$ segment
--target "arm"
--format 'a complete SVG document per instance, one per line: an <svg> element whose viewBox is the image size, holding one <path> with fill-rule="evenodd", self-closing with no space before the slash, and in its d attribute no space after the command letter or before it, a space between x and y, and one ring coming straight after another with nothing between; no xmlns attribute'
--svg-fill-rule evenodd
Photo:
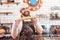
<svg viewBox="0 0 60 40"><path fill-rule="evenodd" d="M31 19L35 17L24 17L24 18L20 18L20 19L18 19L13 23L13 28L12 28L12 31L11 34L14 39L17 37L17 34L18 34L17 31L20 32L22 28L22 22L21 22L23 20ZM18 25L20 26L20 28L18 28ZM18 30L17 30L18 29Z"/></svg>
<svg viewBox="0 0 60 40"><path fill-rule="evenodd" d="M33 22L36 30L39 34L42 34L44 30L43 29L39 23L36 18L34 20L33 18Z"/></svg>
<svg viewBox="0 0 60 40"><path fill-rule="evenodd" d="M36 24L36 31L40 34L41 34L45 31L43 29L40 25Z"/></svg>
<svg viewBox="0 0 60 40"><path fill-rule="evenodd" d="M18 26L20 22L21 21L16 21L18 20L14 21L12 28L11 35L14 40L17 36L18 34Z"/></svg>
<svg viewBox="0 0 60 40"><path fill-rule="evenodd" d="M19 21L24 20L36 18L35 16L33 17L24 17L16 20L21 20Z"/></svg>

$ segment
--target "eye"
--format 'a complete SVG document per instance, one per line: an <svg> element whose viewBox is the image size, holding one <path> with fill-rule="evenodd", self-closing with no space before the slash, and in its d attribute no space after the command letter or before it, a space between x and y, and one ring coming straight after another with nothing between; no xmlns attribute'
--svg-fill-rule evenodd
<svg viewBox="0 0 60 40"><path fill-rule="evenodd" d="M34 11L39 9L41 7L42 1L40 0L23 0L25 1L23 2L28 4L28 8L30 11Z"/></svg>

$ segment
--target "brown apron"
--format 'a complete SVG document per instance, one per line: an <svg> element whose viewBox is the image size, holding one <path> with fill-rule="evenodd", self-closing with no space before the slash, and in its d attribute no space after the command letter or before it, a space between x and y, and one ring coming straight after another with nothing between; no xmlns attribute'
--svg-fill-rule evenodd
<svg viewBox="0 0 60 40"><path fill-rule="evenodd" d="M20 40L35 40L34 34L35 32L34 26L32 22L33 21L29 21L25 22L23 20L23 25L22 30L20 34Z"/></svg>

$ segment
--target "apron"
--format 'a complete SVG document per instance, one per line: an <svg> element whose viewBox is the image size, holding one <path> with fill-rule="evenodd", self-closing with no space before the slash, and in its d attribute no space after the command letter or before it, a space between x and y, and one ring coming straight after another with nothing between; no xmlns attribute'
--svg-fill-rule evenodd
<svg viewBox="0 0 60 40"><path fill-rule="evenodd" d="M34 37L35 30L34 26L32 22L33 21L23 21L23 25L21 33L20 31L20 36L19 40L35 40L35 35Z"/></svg>
<svg viewBox="0 0 60 40"><path fill-rule="evenodd" d="M36 32L32 29L34 29L34 25L33 27L32 22L28 21L29 22L23 22L23 26L22 30L20 34L20 40L35 40L34 36L34 32Z"/></svg>

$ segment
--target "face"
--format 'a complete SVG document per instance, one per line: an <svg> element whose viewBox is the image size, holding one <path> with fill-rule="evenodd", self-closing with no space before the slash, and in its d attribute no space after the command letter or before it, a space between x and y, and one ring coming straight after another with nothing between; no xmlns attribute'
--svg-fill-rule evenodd
<svg viewBox="0 0 60 40"><path fill-rule="evenodd" d="M25 10L22 10L21 13L24 14Z"/></svg>
<svg viewBox="0 0 60 40"><path fill-rule="evenodd" d="M25 15L28 16L29 14L29 12L25 12Z"/></svg>

